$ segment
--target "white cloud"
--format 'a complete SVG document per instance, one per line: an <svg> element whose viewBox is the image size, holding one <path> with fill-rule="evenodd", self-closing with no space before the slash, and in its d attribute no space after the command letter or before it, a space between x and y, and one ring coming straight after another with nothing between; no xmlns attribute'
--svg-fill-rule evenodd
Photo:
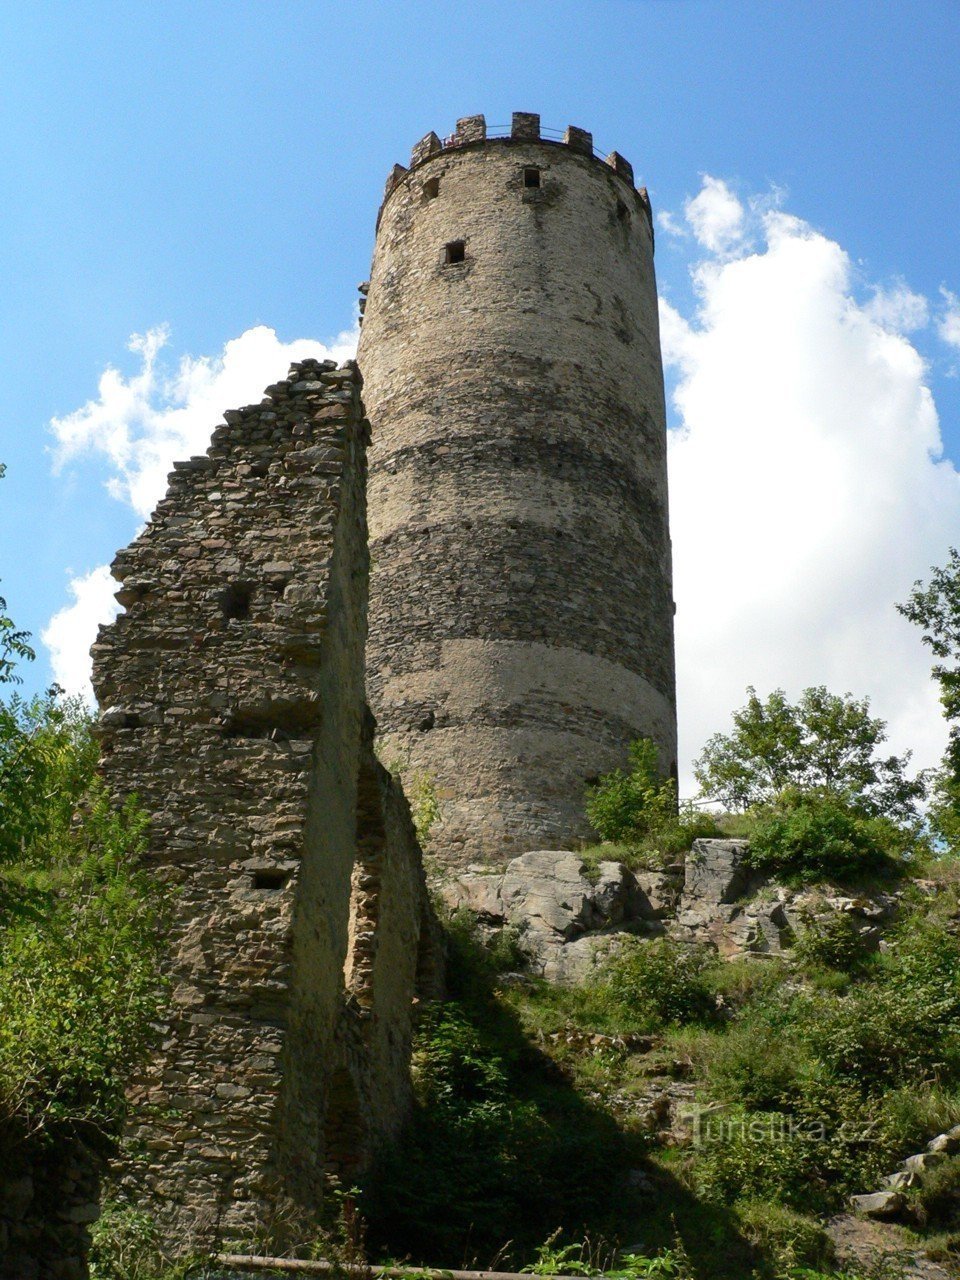
<svg viewBox="0 0 960 1280"><path fill-rule="evenodd" d="M940 291L945 303L945 308L938 325L938 332L941 339L949 345L960 349L960 298L948 289L941 287Z"/></svg>
<svg viewBox="0 0 960 1280"><path fill-rule="evenodd" d="M883 327L899 333L911 333L923 328L929 323L929 304L924 296L913 291L904 282L899 282L889 289L878 286L865 309L869 317Z"/></svg>
<svg viewBox="0 0 960 1280"><path fill-rule="evenodd" d="M225 410L261 400L264 387L286 375L288 363L309 357L342 360L355 355L357 330L341 333L330 346L309 338L283 343L272 328L257 325L226 343L218 356L182 357L174 369L164 367L161 354L170 337L164 325L133 336L127 346L140 357L140 369L127 378L113 367L106 369L99 380L98 397L71 413L51 421L57 469L82 456L96 456L107 463L106 487L112 496L128 505L141 520L146 520L166 490L167 476L175 461L205 452L211 434ZM114 585L104 565L70 581L74 602L56 613L41 636L49 650L56 680L70 692L83 692L91 701L89 648L99 624L115 616Z"/></svg>
<svg viewBox="0 0 960 1280"><path fill-rule="evenodd" d="M689 233L687 229L675 215L669 211L664 210L657 213L656 218L658 226L664 231L672 236L680 238L686 237Z"/></svg>
<svg viewBox="0 0 960 1280"><path fill-rule="evenodd" d="M723 254L735 248L743 238L745 215L744 207L724 181L704 174L700 192L685 203L684 216L697 241L711 253Z"/></svg>
<svg viewBox="0 0 960 1280"><path fill-rule="evenodd" d="M90 679L90 664L89 651L96 638L99 626L112 620L120 610L113 596L117 586L107 565L101 565L86 574L72 578L68 586L74 601L55 613L40 636L48 650L55 681L70 695L82 695L89 704L94 702Z"/></svg>
<svg viewBox="0 0 960 1280"><path fill-rule="evenodd" d="M748 683L765 693L780 685L793 695L807 685L823 683L835 691L871 695L874 712L887 719L895 749L914 747L917 764L934 765L943 751L944 727L920 635L893 608L955 541L960 505L960 476L943 457L937 415L920 354L902 332L922 313L909 290L879 318L876 298L863 305L855 297L855 272L843 248L799 219L757 204L749 231L759 247L730 256L714 235L712 251L692 267L697 302L690 319L661 302L663 355L678 377L671 401L679 419L670 450L682 765L687 765L711 732L729 730L731 710L742 705Z"/></svg>
<svg viewBox="0 0 960 1280"><path fill-rule="evenodd" d="M217 357L182 357L175 371L161 369L158 358L169 337L164 325L130 338L129 349L141 356L141 370L128 378L109 367L99 379L99 397L64 417L52 419L51 428L57 442L55 456L58 467L84 453L101 454L112 468L106 485L113 496L127 503L145 520L166 490L166 478L173 462L205 451L212 431L225 410L261 400L264 387L285 375L288 363L310 357L343 360L355 354L357 332L342 332L330 347L309 338L285 343L267 326L257 326L228 341Z"/></svg>

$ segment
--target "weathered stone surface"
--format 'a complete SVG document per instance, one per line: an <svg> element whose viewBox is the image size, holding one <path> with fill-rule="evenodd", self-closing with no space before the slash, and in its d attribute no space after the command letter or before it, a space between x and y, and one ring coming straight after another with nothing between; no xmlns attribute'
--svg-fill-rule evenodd
<svg viewBox="0 0 960 1280"><path fill-rule="evenodd" d="M947 1153L942 1151L933 1151L929 1150L911 1155L902 1162L902 1168L908 1172L916 1175L922 1180L925 1173L948 1158Z"/></svg>
<svg viewBox="0 0 960 1280"><path fill-rule="evenodd" d="M751 880L751 872L745 861L749 846L745 840L697 839L686 859L684 887L680 905L680 913L694 913L705 916L711 914L721 905L734 903L745 895Z"/></svg>
<svg viewBox="0 0 960 1280"><path fill-rule="evenodd" d="M28 1133L14 1130L8 1121L0 1136L0 1280L80 1280L87 1275L86 1260L89 1247L89 1224L99 1216L99 1188L104 1158L83 1145L80 1141L47 1143Z"/></svg>
<svg viewBox="0 0 960 1280"><path fill-rule="evenodd" d="M851 1206L856 1212L868 1217L884 1218L896 1216L905 1206L905 1197L897 1190L886 1190L868 1194L851 1196L850 1201Z"/></svg>
<svg viewBox="0 0 960 1280"><path fill-rule="evenodd" d="M512 860L502 874L475 867L441 882L441 892L450 908L464 907L476 913L480 924L490 928L510 927L516 930L533 966L548 979L563 982L580 981L589 976L619 942L620 935L646 929L659 931L658 921L667 898L669 877L664 873L645 873L646 883L658 899L655 907L633 873L618 862L602 862L596 875L589 874L580 854L567 851L533 851Z"/></svg>
<svg viewBox="0 0 960 1280"><path fill-rule="evenodd" d="M370 489L373 576L368 683L386 754L432 776L443 813L431 834L433 853L458 869L479 861L499 866L529 849L564 848L589 834L582 798L588 779L625 763L627 743L643 734L659 742L665 771L676 758L672 601L666 491L666 439L650 217L621 162L616 170L593 157L587 134L571 129L568 145L537 138L535 117L519 113L509 139L485 139L480 118L461 122L452 144L430 154L391 194L382 208L359 355L372 434ZM446 247L463 244L462 260L446 262ZM527 170L536 170L540 185L527 186Z"/></svg>
<svg viewBox="0 0 960 1280"><path fill-rule="evenodd" d="M172 996L157 1056L131 1093L132 1119L124 1156L116 1170L121 1189L154 1215L176 1249L202 1248L212 1237L255 1239L281 1221L296 1233L319 1205L325 1171L350 1177L402 1120L410 1098L408 1065L413 998L436 978L439 959L416 838L399 786L372 756L373 723L363 701L367 573L365 450L368 437L356 367L307 359L269 389L263 403L226 414L206 457L175 468L168 492L144 532L114 562L127 612L99 635L94 651L103 775L116 796L135 793L151 818L147 866L158 879L175 887L167 960Z"/></svg>

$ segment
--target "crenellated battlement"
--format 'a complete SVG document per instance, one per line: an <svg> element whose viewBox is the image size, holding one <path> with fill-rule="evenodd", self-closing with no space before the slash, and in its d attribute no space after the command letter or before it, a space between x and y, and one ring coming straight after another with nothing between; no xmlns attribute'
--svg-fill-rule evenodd
<svg viewBox="0 0 960 1280"><path fill-rule="evenodd" d="M634 171L630 162L616 150L605 155L594 146L593 136L590 131L571 125L562 131L542 128L539 113L513 112L510 126L488 126L483 113L458 119L454 133L442 137L432 130L414 145L409 165L395 164L388 175L384 195L384 204L400 183L413 171L434 158L464 148L490 144L507 145L521 143L537 143L551 147L564 147L607 166L635 192L650 218L652 212L646 187L634 188Z"/></svg>

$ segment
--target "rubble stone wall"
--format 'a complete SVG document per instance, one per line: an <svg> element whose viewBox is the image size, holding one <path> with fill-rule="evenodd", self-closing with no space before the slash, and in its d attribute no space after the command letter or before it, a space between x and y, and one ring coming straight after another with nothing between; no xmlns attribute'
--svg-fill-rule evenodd
<svg viewBox="0 0 960 1280"><path fill-rule="evenodd" d="M304 360L254 406L226 413L207 454L176 465L168 492L144 532L114 562L125 612L99 636L94 652L103 772L115 796L136 794L152 820L148 867L170 890L169 974L172 1000L158 1055L132 1094L132 1121L118 1175L121 1189L158 1218L169 1241L185 1249L213 1241L284 1241L320 1203L325 1172L359 1169L375 1145L399 1124L409 1096L408 1061L419 952L429 917L419 850L404 798L372 755L372 727L363 697L368 559L365 502L365 421L356 366Z"/></svg>
<svg viewBox="0 0 960 1280"><path fill-rule="evenodd" d="M53 1142L24 1133L13 1133L7 1127L0 1137L4 1165L0 1170L0 1280L85 1280L90 1225L99 1215L99 1190L103 1159L80 1142L63 1139Z"/></svg>
<svg viewBox="0 0 960 1280"><path fill-rule="evenodd" d="M667 519L666 438L650 206L623 157L595 158L589 134L571 129L563 143L541 138L537 116L517 114L510 137L487 138L482 116L463 121L446 146L432 133L416 146L411 167L394 169L380 217L359 353L370 420L371 623L368 662L370 696L387 754L432 777L443 815L431 835L433 848L447 864L499 863L529 848L565 848L588 833L582 800L587 780L625 762L627 743L641 734L658 742L665 773L676 765L671 558Z"/></svg>

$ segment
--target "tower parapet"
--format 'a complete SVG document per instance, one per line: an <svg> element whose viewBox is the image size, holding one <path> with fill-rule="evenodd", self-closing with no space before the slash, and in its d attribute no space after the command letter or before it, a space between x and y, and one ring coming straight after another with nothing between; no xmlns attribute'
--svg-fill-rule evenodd
<svg viewBox="0 0 960 1280"><path fill-rule="evenodd" d="M546 136L541 129L539 113L513 112L510 129L489 130L483 114L458 119L455 132L443 139L432 130L413 146L409 167L395 163L388 177L384 195L384 204L399 184L423 163L450 150L489 143L537 142L550 147L565 147L603 163L624 179L645 209L652 230L652 215L646 187L634 190L634 173L632 165L617 150L604 157L595 151L592 133L577 126L568 126L563 133L552 137Z"/></svg>
<svg viewBox="0 0 960 1280"><path fill-rule="evenodd" d="M627 742L643 734L659 743L664 772L675 767L675 713L670 546L667 519L665 418L649 201L619 152L600 160L587 130L571 127L560 137L546 138L534 113L515 113L509 133L488 129L482 116L465 117L447 139L430 132L414 146L410 168L395 167L380 214L359 356L373 434L370 455L370 518L373 560L367 682L387 755L429 774L438 788L444 820L434 829L437 852L450 863L502 860L528 849L565 847L588 834L582 795L591 778L624 762Z"/></svg>

